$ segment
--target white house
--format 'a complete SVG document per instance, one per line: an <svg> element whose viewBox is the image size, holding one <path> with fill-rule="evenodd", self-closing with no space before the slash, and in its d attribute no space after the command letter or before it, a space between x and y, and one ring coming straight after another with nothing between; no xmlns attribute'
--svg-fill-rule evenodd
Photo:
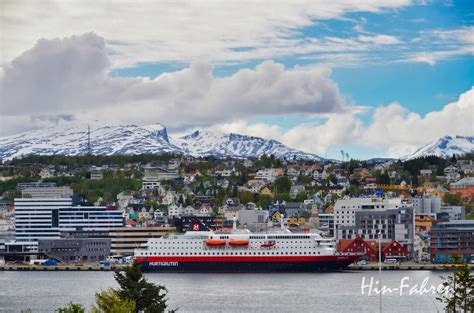
<svg viewBox="0 0 474 313"><path fill-rule="evenodd" d="M175 194L173 192L169 191L168 191L163 198L162 197L161 203L166 205L170 205L176 202L177 198Z"/></svg>
<svg viewBox="0 0 474 313"><path fill-rule="evenodd" d="M173 203L168 206L168 214L169 216L180 217L182 214L183 216L184 211L183 207L181 205L179 206L174 203Z"/></svg>

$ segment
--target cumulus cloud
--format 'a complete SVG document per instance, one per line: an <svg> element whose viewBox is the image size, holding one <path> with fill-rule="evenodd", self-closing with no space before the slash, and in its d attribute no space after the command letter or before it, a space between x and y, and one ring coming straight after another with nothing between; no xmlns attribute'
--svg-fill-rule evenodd
<svg viewBox="0 0 474 313"><path fill-rule="evenodd" d="M30 116L28 117L66 115L79 120L106 120L111 122L126 123L133 122L142 124L163 121L171 128L179 128L208 125L217 121L224 122L257 115L270 115L338 112L344 110L345 102L336 85L331 79L331 70L324 68L302 68L286 69L283 65L270 61L263 62L252 69L242 69L231 76L219 78L213 75L211 65L206 62L193 62L190 67L180 71L162 74L154 79L112 77L108 75L109 64L105 49L105 41L94 33L89 33L64 39L41 40L33 47L6 65L0 80L2 103L0 110L3 119L10 116ZM9 133L9 129L1 129L5 133Z"/></svg>
<svg viewBox="0 0 474 313"><path fill-rule="evenodd" d="M254 124L248 124L243 121L212 127L224 131L228 129L250 135L267 137L277 139L285 144L305 151L322 154L331 146L354 144L365 147L386 149L387 153L379 156L394 157L400 157L412 153L421 146L426 144L433 140L446 135L455 135L474 136L474 88L462 94L457 101L446 105L439 111L434 111L422 116L414 112L410 112L399 103L392 103L388 105L379 107L372 112L361 110L349 110L340 114L328 114L325 122L301 124L286 131L276 125ZM369 123L363 123L361 116L368 113L372 114Z"/></svg>

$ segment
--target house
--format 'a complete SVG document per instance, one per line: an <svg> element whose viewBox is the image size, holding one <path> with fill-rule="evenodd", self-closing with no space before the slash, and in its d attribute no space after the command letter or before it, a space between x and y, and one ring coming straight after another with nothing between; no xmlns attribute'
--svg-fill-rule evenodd
<svg viewBox="0 0 474 313"><path fill-rule="evenodd" d="M285 172L283 168L273 168L273 170L274 172L277 177L284 176Z"/></svg>
<svg viewBox="0 0 474 313"><path fill-rule="evenodd" d="M456 173L460 171L459 170L456 166L452 165L450 165L446 167L443 171L446 176L449 173L454 173L452 172Z"/></svg>
<svg viewBox="0 0 474 313"><path fill-rule="evenodd" d="M274 197L273 193L268 187L264 187L260 192L260 195L263 196L267 196L272 198Z"/></svg>
<svg viewBox="0 0 474 313"><path fill-rule="evenodd" d="M230 183L231 182L227 179L218 179L216 182L216 186L221 187L219 188L227 189L229 187Z"/></svg>
<svg viewBox="0 0 474 313"><path fill-rule="evenodd" d="M303 204L305 203L299 202L286 202L284 206L284 209L286 217L298 217L302 215L307 209L306 205Z"/></svg>
<svg viewBox="0 0 474 313"><path fill-rule="evenodd" d="M291 178L294 177L298 177L300 175L300 171L294 168L295 167L290 167L287 171L287 176Z"/></svg>
<svg viewBox="0 0 474 313"><path fill-rule="evenodd" d="M420 170L420 177L423 179L430 179L432 174L432 170L430 169L424 169Z"/></svg>
<svg viewBox="0 0 474 313"><path fill-rule="evenodd" d="M460 173L456 172L448 172L445 176L447 182L455 182L461 179L461 177Z"/></svg>
<svg viewBox="0 0 474 313"><path fill-rule="evenodd" d="M167 205L171 205L171 204L176 202L177 200L177 198L174 192L168 191L165 195L161 200L161 204Z"/></svg>
<svg viewBox="0 0 474 313"><path fill-rule="evenodd" d="M450 187L449 192L453 194L460 193L462 197L474 198L474 177L466 177L456 182L450 184Z"/></svg>
<svg viewBox="0 0 474 313"><path fill-rule="evenodd" d="M398 260L406 260L410 258L410 252L408 252L407 248L400 243L398 241L394 240L383 249L382 254L384 259L389 258L395 258Z"/></svg>
<svg viewBox="0 0 474 313"><path fill-rule="evenodd" d="M178 171L173 171L156 166L147 166L143 168L145 173L144 178L144 180L149 181L159 181L172 180L177 178L181 176L180 175Z"/></svg>
<svg viewBox="0 0 474 313"><path fill-rule="evenodd" d="M177 217L179 217L183 215L184 211L183 207L181 205L179 206L174 203L173 203L168 206L168 216Z"/></svg>
<svg viewBox="0 0 474 313"><path fill-rule="evenodd" d="M208 203L204 203L200 206L199 211L199 215L203 216L207 216L212 214L213 212L213 210L210 204Z"/></svg>
<svg viewBox="0 0 474 313"><path fill-rule="evenodd" d="M266 184L266 182L261 180L251 179L253 180L249 180L246 184L249 188L252 193L259 193L261 190Z"/></svg>
<svg viewBox="0 0 474 313"><path fill-rule="evenodd" d="M160 187L160 182L154 181L143 181L142 184L142 190L149 190L158 189L156 188Z"/></svg>
<svg viewBox="0 0 474 313"><path fill-rule="evenodd" d="M184 208L184 215L187 216L193 216L198 215L199 211L194 208L193 206L189 205Z"/></svg>
<svg viewBox="0 0 474 313"><path fill-rule="evenodd" d="M295 199L298 194L302 192L305 192L305 187L302 185L293 185L295 186L291 186L290 191L290 197L293 199Z"/></svg>
<svg viewBox="0 0 474 313"><path fill-rule="evenodd" d="M273 182L275 181L277 176L274 170L272 169L261 169L260 171L259 169L255 175L255 179L260 180L268 181L269 182Z"/></svg>
<svg viewBox="0 0 474 313"><path fill-rule="evenodd" d="M134 199L133 195L130 192L124 191L116 195L117 201L117 203L119 207L120 208L124 209L123 208L127 207L129 203L132 203Z"/></svg>
<svg viewBox="0 0 474 313"><path fill-rule="evenodd" d="M39 175L42 179L47 178L49 178L54 177L55 173L55 172L54 168L50 168L46 167L40 171Z"/></svg>

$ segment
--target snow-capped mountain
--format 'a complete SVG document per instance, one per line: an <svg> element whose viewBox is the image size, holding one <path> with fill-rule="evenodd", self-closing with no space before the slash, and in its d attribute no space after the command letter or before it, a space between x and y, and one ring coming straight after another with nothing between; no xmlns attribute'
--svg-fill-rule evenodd
<svg viewBox="0 0 474 313"><path fill-rule="evenodd" d="M417 158L425 156L434 155L445 158L449 158L454 154L458 155L462 155L474 152L474 136L444 136L431 142L415 151L415 152L399 159L404 160L408 160Z"/></svg>
<svg viewBox="0 0 474 313"><path fill-rule="evenodd" d="M173 143L182 148L183 154L194 156L212 156L221 157L232 156L237 158L258 157L264 154L268 155L273 154L277 157L289 159L295 157L298 159L322 160L319 156L290 148L275 140L269 140L257 137L237 134L233 133L227 134L220 134L203 131L196 131L191 134L174 139Z"/></svg>
<svg viewBox="0 0 474 313"><path fill-rule="evenodd" d="M90 145L92 154L97 155L131 154L154 153L159 154L168 152L199 157L207 156L243 158L258 157L264 154L272 154L280 158L290 158L320 160L319 156L290 148L277 141L236 134L220 134L197 131L191 134L177 138L170 137L165 127L159 124L145 126L127 125L118 125L110 126L97 123L90 125ZM69 155L82 155L87 154L89 137L88 130L88 125L76 123L69 123L48 128L30 131L0 138L0 159L6 160L30 154L52 155L56 154Z"/></svg>

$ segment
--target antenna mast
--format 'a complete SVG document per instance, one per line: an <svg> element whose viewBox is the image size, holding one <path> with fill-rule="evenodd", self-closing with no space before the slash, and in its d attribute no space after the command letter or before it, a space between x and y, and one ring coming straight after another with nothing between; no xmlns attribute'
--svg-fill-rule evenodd
<svg viewBox="0 0 474 313"><path fill-rule="evenodd" d="M93 154L91 152L90 134L90 126L88 123L88 129L87 133L88 137L87 148L87 154L89 155Z"/></svg>

